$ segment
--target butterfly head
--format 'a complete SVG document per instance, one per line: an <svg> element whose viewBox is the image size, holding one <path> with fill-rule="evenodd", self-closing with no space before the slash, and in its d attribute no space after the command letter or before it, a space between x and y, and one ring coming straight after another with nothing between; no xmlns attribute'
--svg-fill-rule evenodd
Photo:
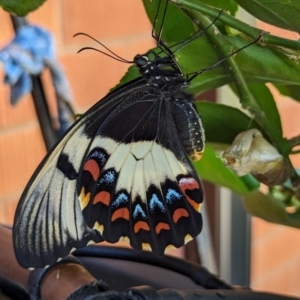
<svg viewBox="0 0 300 300"><path fill-rule="evenodd" d="M146 79L149 84L153 86L158 87L166 91L171 87L171 90L179 90L187 85L187 81L183 77L182 73L174 60L171 56L159 56L155 51L150 51L145 54L141 55L135 55L134 62L139 69L142 76Z"/></svg>

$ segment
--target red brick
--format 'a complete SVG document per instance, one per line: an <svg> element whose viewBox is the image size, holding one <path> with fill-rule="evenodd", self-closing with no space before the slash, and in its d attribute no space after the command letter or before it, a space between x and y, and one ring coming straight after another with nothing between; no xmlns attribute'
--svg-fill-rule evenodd
<svg viewBox="0 0 300 300"><path fill-rule="evenodd" d="M267 222L264 220L253 216L251 224L251 228L252 236L251 235L252 240L257 242L258 241L267 237L274 234L277 234L277 232L282 230L282 227L280 226L275 225L274 223Z"/></svg>
<svg viewBox="0 0 300 300"><path fill-rule="evenodd" d="M56 0L47 0L36 10L32 12L26 17L29 23L32 24L41 26L50 31L54 35L56 43L60 46L61 41L60 10L60 2Z"/></svg>
<svg viewBox="0 0 300 300"><path fill-rule="evenodd" d="M291 296L299 296L300 292L299 281L300 271L299 267L300 261L300 255L295 256L297 257L293 257L287 260L285 264L281 265L271 272L267 273L261 278L259 278L251 283L251 287L256 290L264 291L269 292L288 295Z"/></svg>
<svg viewBox="0 0 300 300"><path fill-rule="evenodd" d="M10 15L1 8L0 9L0 22L1 26L0 45L0 49L5 45L13 38L14 34L14 32L12 24L10 17Z"/></svg>
<svg viewBox="0 0 300 300"><path fill-rule="evenodd" d="M0 133L2 128L8 127L15 126L26 122L36 120L36 115L35 110L31 96L29 95L24 96L18 103L13 106L10 103L10 90L9 86L0 83L0 95L1 99L0 104Z"/></svg>
<svg viewBox="0 0 300 300"><path fill-rule="evenodd" d="M36 121L24 127L12 130L8 130L0 135L0 183L1 181L0 190L0 197L10 194L16 191L23 190L30 177L45 154L45 148L40 131L40 129Z"/></svg>
<svg viewBox="0 0 300 300"><path fill-rule="evenodd" d="M21 191L17 193L16 192L8 196L0 198L0 224L5 224L11 226L12 226L15 213L18 202L21 195L22 191Z"/></svg>
<svg viewBox="0 0 300 300"><path fill-rule="evenodd" d="M269 273L274 271L278 266L282 266L294 257L298 256L300 249L299 230L297 229L274 224L273 226L279 228L271 234L265 234L265 236L259 238L252 241L251 250L251 276L252 280L257 280L262 277Z"/></svg>
<svg viewBox="0 0 300 300"><path fill-rule="evenodd" d="M71 37L78 32L83 32L87 33L105 43L104 39L115 39L119 40L121 36L125 37L145 33L150 35L151 30L151 26L148 20L141 1L131 0L123 1L115 0L105 1L93 0L77 5L76 6L72 0L62 0L63 23L64 39L67 44L75 44L76 40Z"/></svg>
<svg viewBox="0 0 300 300"><path fill-rule="evenodd" d="M60 57L60 60L65 67L66 73L73 91L74 98L80 113L82 113L93 104L105 96L109 91L112 88L118 83L130 65L116 61L97 52L90 51L86 51L79 54L70 54ZM132 59L137 53L132 45L130 43L125 47L115 47L111 49L119 55L128 59ZM147 40L139 44L140 52L141 53L151 48L153 44L151 40Z"/></svg>

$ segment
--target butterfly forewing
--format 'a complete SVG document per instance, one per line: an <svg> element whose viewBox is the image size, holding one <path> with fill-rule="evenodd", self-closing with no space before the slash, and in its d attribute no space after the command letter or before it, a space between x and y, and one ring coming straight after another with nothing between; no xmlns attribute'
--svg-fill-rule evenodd
<svg viewBox="0 0 300 300"><path fill-rule="evenodd" d="M103 240L98 231L92 229L87 226L82 214L82 210L78 198L78 176L86 157L93 136L102 123L110 113L123 99L124 90L117 90L99 102L93 107L79 120L72 126L65 136L42 161L30 180L22 195L17 208L14 221L13 234L14 246L17 259L23 267L41 267L53 263L59 258L67 255L73 250L84 246L90 241L98 242ZM131 84L128 92L134 91L144 85L143 81L139 80Z"/></svg>

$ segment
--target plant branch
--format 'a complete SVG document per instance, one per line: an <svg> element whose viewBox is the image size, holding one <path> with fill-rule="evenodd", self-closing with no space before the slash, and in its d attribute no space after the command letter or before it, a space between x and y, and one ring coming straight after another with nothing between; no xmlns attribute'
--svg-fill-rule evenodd
<svg viewBox="0 0 300 300"><path fill-rule="evenodd" d="M281 135L273 125L267 117L264 112L256 101L251 92L239 67L232 57L227 59L224 63L227 67L228 71L232 77L238 91L241 105L245 108L249 110L255 117L257 121L269 136L270 139L275 146L284 157L287 157L290 152L290 145ZM230 53L232 49L228 49L228 44L223 39L222 35L215 26L211 26L206 32L206 36L215 47L218 55L221 57L219 58L226 57ZM189 10L185 11L190 18L193 19L197 18L200 21L198 26L203 29L207 28L211 23L210 19L201 14L198 14Z"/></svg>
<svg viewBox="0 0 300 300"><path fill-rule="evenodd" d="M254 39L261 33L261 30L247 24L231 16L225 12L224 12L219 16L218 20L224 24L233 28L241 32ZM182 0L170 0L171 2L184 8L184 9L192 11L196 13L200 13L210 17L215 18L220 14L220 10L209 6L199 2L200 1ZM264 34L264 44L275 45L292 49L296 50L300 50L300 41L295 41L274 36L270 34Z"/></svg>
<svg viewBox="0 0 300 300"><path fill-rule="evenodd" d="M296 146L299 146L300 144L300 135L296 136L288 140L288 141L290 144L292 148Z"/></svg>

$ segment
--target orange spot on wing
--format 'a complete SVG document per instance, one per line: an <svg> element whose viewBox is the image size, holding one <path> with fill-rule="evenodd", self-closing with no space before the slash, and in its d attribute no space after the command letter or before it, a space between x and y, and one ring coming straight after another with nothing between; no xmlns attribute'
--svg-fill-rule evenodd
<svg viewBox="0 0 300 300"><path fill-rule="evenodd" d="M161 222L157 224L155 228L156 235L157 234L159 234L161 230L170 230L170 228L169 224L162 222Z"/></svg>
<svg viewBox="0 0 300 300"><path fill-rule="evenodd" d="M150 231L149 225L144 221L138 221L134 226L134 231L136 234L139 230L143 230Z"/></svg>
<svg viewBox="0 0 300 300"><path fill-rule="evenodd" d="M198 203L186 195L185 195L187 199L187 200L192 207L198 212L200 212L201 203Z"/></svg>
<svg viewBox="0 0 300 300"><path fill-rule="evenodd" d="M188 217L189 215L188 211L186 209L182 208L179 208L175 210L173 214L173 219L174 223L177 223L180 218L183 217Z"/></svg>
<svg viewBox="0 0 300 300"><path fill-rule="evenodd" d="M183 178L179 181L179 185L181 190L185 196L190 205L198 212L200 211L200 207L201 205L202 204L198 203L186 194L186 192L187 190L200 189L200 187L198 183L194 178L190 177L191 178Z"/></svg>
<svg viewBox="0 0 300 300"><path fill-rule="evenodd" d="M124 207L126 208L121 208L117 210L112 214L111 221L115 221L117 219L121 218L127 220L129 220L129 212L128 208Z"/></svg>
<svg viewBox="0 0 300 300"><path fill-rule="evenodd" d="M109 192L105 191L102 191L97 194L96 195L93 200L93 204L101 203L107 206L109 205L111 197Z"/></svg>
<svg viewBox="0 0 300 300"><path fill-rule="evenodd" d="M86 188L82 187L81 192L79 196L79 199L82 211L86 206L87 206L90 200L90 196L91 194L90 192L86 193L85 194L85 189Z"/></svg>
<svg viewBox="0 0 300 300"><path fill-rule="evenodd" d="M100 169L96 161L92 159L91 159L87 161L86 162L84 165L83 170L88 171L92 176L95 182L97 180L100 174Z"/></svg>

